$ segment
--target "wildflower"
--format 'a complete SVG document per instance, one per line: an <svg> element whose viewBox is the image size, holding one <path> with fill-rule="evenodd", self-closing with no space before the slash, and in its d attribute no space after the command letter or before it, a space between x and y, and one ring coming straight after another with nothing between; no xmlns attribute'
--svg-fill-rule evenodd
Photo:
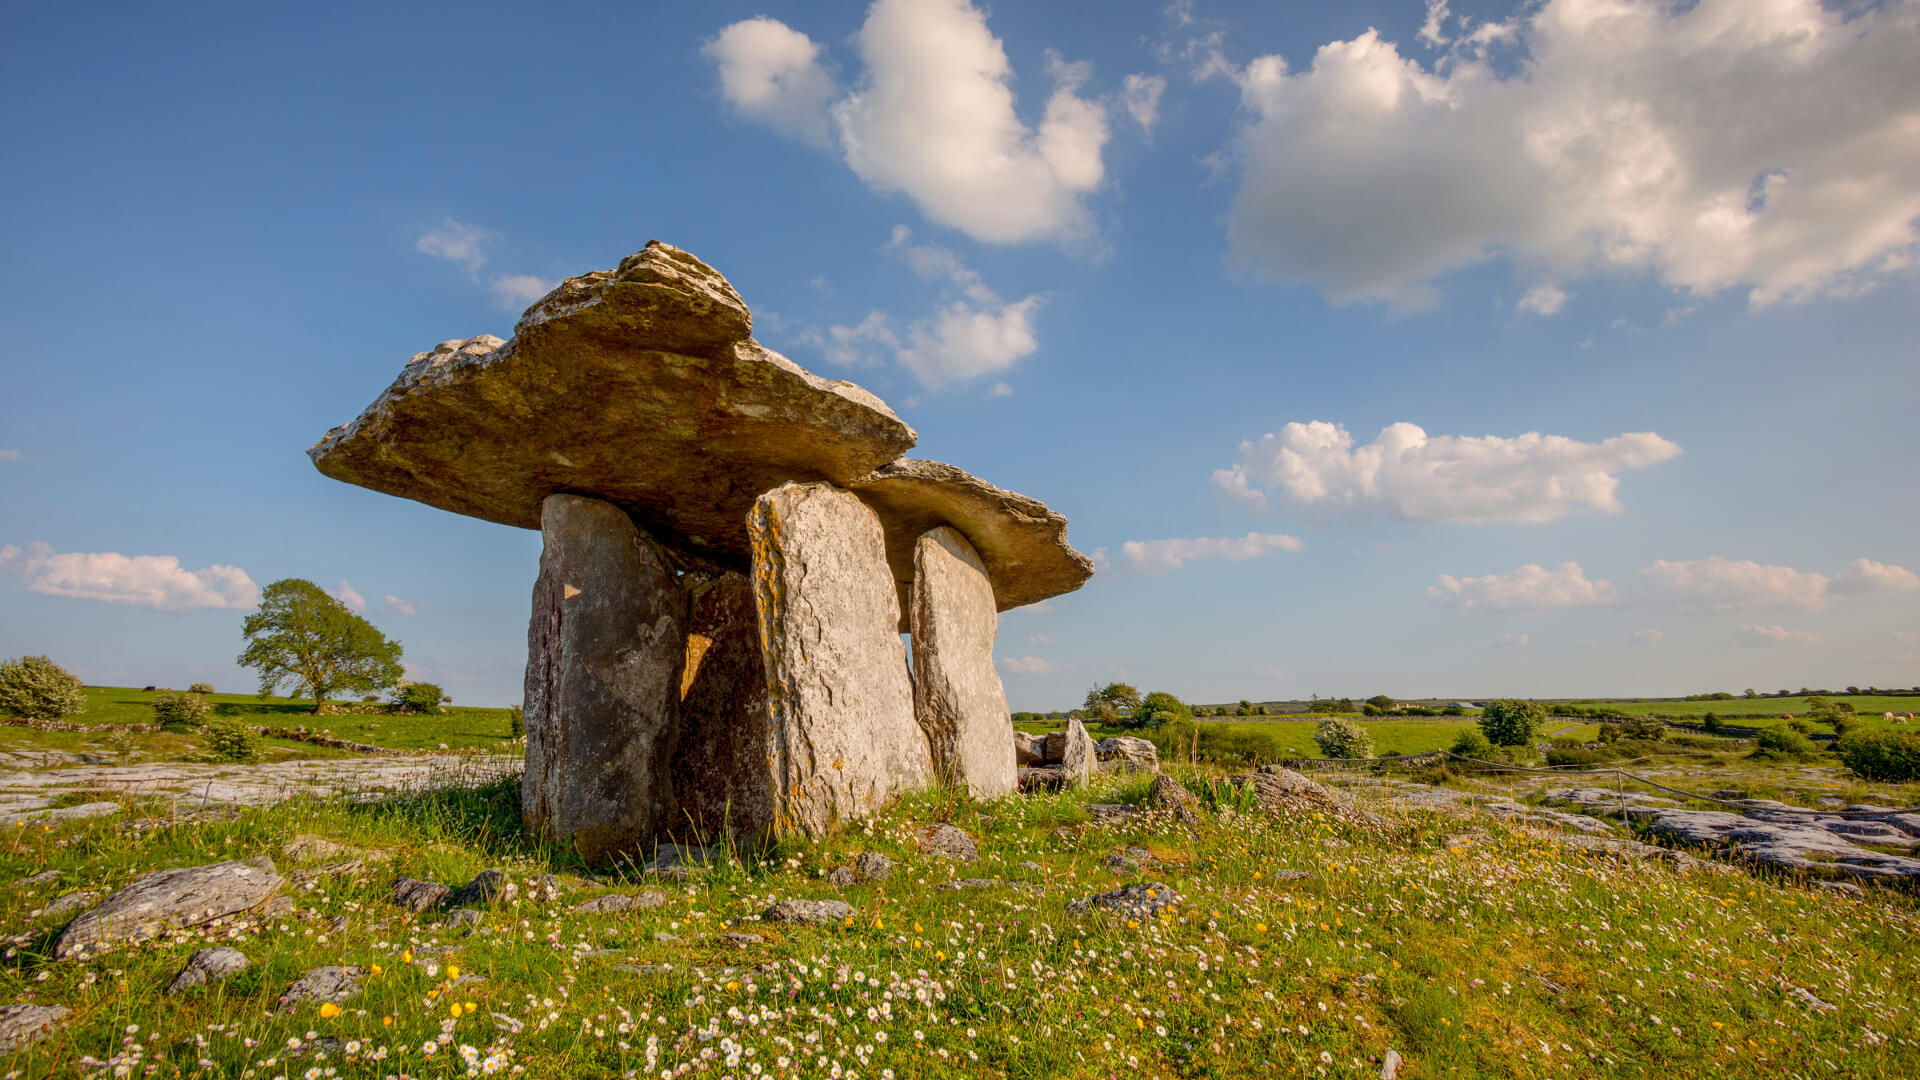
<svg viewBox="0 0 1920 1080"><path fill-rule="evenodd" d="M341 1014L343 1010L340 1006L332 1002L326 1002L321 1005L319 1012L320 1016L325 1019L330 1019Z"/></svg>

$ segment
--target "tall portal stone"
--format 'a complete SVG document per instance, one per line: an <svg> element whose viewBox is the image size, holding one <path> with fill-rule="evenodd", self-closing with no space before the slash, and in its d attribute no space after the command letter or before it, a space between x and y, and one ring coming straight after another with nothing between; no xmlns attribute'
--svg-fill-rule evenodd
<svg viewBox="0 0 1920 1080"><path fill-rule="evenodd" d="M897 793L929 784L933 772L926 737L916 721L905 650L897 632L901 613L880 523L874 512L849 492L825 483L787 484L760 496L748 521L753 560L753 581L767 681L776 829L819 837L840 820L863 817L884 806Z"/></svg>
<svg viewBox="0 0 1920 1080"><path fill-rule="evenodd" d="M1017 780L1015 753L1008 737L1011 721L1002 684L994 666L993 649L997 627L995 595L982 560L965 536L944 525L922 534L915 543L911 612L914 697L918 722L927 735L936 773L949 783L965 786L975 798L995 798L1013 791Z"/></svg>
<svg viewBox="0 0 1920 1080"><path fill-rule="evenodd" d="M681 581L689 599L686 663L682 681L680 741L673 768L679 807L670 832L706 839L725 833L744 843L762 837L774 828L776 778L771 751L774 742L753 586L744 574L729 572L687 574Z"/></svg>
<svg viewBox="0 0 1920 1080"><path fill-rule="evenodd" d="M525 693L527 746L522 815L530 831L572 846L589 861L648 849L658 833L672 822L674 804L669 766L676 735L686 643L686 601L665 551L639 530L625 511L596 498L551 494L540 507L543 549L532 601Z"/></svg>

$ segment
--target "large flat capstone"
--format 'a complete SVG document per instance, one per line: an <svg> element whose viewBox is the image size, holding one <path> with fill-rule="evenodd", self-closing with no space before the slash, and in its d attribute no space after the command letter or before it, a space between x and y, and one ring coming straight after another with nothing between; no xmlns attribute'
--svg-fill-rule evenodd
<svg viewBox="0 0 1920 1080"><path fill-rule="evenodd" d="M897 793L926 786L933 774L927 740L916 720L905 651L897 631L900 611L878 518L858 498L830 484L786 484L759 498L748 523L753 545L753 582L767 679L777 830L818 837L842 820L863 817L883 807Z"/></svg>
<svg viewBox="0 0 1920 1080"><path fill-rule="evenodd" d="M997 618L991 582L975 549L958 530L943 526L920 535L915 546L915 575L911 593L912 673L917 718L928 739L936 773L953 785L964 785L975 798L996 798L1015 789L1017 775L1009 711L993 657Z"/></svg>
<svg viewBox="0 0 1920 1080"><path fill-rule="evenodd" d="M524 702L527 737L526 767L522 785L523 818L531 831L574 847L587 860L639 850L673 820L675 808L670 763L677 732L682 672L686 654L686 604L667 554L619 508L598 499L554 494L543 501L541 569L533 591Z"/></svg>
<svg viewBox="0 0 1920 1080"><path fill-rule="evenodd" d="M743 522L758 495L786 481L854 482L913 446L916 434L874 395L852 383L822 379L751 340L747 307L723 277L684 251L655 241L611 270L571 278L526 312L509 342L488 335L446 342L413 358L390 387L356 419L332 431L308 453L322 473L339 480L494 522L537 529L545 496L559 492L593 495L626 509L663 544L742 569L749 558Z"/></svg>

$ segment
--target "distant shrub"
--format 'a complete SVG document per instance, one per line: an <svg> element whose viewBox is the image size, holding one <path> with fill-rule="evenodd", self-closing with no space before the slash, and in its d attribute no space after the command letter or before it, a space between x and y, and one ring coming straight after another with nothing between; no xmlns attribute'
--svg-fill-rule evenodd
<svg viewBox="0 0 1920 1080"><path fill-rule="evenodd" d="M1329 718L1318 723L1313 734L1314 741L1324 755L1330 758L1343 758L1348 759L1369 758L1373 757L1373 746L1371 734L1360 725L1350 720L1338 718Z"/></svg>
<svg viewBox="0 0 1920 1080"><path fill-rule="evenodd" d="M508 708L508 716L509 738L516 739L525 737L526 731L523 708L517 704Z"/></svg>
<svg viewBox="0 0 1920 1080"><path fill-rule="evenodd" d="M205 695L209 695L215 693L216 691L212 684L205 682L196 682L187 689L189 693Z"/></svg>
<svg viewBox="0 0 1920 1080"><path fill-rule="evenodd" d="M440 706L445 695L441 687L436 684L421 682L409 682L395 689L391 703L395 711L438 716Z"/></svg>
<svg viewBox="0 0 1920 1080"><path fill-rule="evenodd" d="M1811 725L1804 721L1799 719L1789 719L1787 727L1803 736L1812 735L1813 729Z"/></svg>
<svg viewBox="0 0 1920 1080"><path fill-rule="evenodd" d="M1437 715L1456 717L1466 715L1466 710L1459 706L1455 705L1451 705L1443 708L1438 711Z"/></svg>
<svg viewBox="0 0 1920 1080"><path fill-rule="evenodd" d="M1909 732L1853 730L1838 741L1838 752L1850 771L1867 780L1894 782L1920 780L1920 733Z"/></svg>
<svg viewBox="0 0 1920 1080"><path fill-rule="evenodd" d="M211 714L211 707L203 695L197 692L187 693L170 691L158 694L152 703L156 722L165 727L200 727Z"/></svg>
<svg viewBox="0 0 1920 1080"><path fill-rule="evenodd" d="M208 720L201 728L202 736L210 753L220 761L247 762L255 760L259 754L260 738L258 731L236 718L217 716Z"/></svg>
<svg viewBox="0 0 1920 1080"><path fill-rule="evenodd" d="M1485 759L1493 748L1487 736L1477 727L1462 730L1450 748L1452 753L1465 757Z"/></svg>
<svg viewBox="0 0 1920 1080"><path fill-rule="evenodd" d="M1755 757L1803 760L1814 757L1815 749L1804 733L1789 727L1762 730L1756 738Z"/></svg>
<svg viewBox="0 0 1920 1080"><path fill-rule="evenodd" d="M1702 723L1704 728L1711 732L1717 732L1723 729L1726 725L1724 721L1714 713L1709 712L1704 715Z"/></svg>
<svg viewBox="0 0 1920 1080"><path fill-rule="evenodd" d="M0 714L31 719L53 719L82 712L86 706L83 683L43 654L0 663Z"/></svg>
<svg viewBox="0 0 1920 1080"><path fill-rule="evenodd" d="M1491 743L1503 746L1526 746L1547 720L1545 708L1537 702L1514 700L1498 700L1488 702L1479 719L1480 729Z"/></svg>
<svg viewBox="0 0 1920 1080"><path fill-rule="evenodd" d="M1546 751L1545 760L1547 765L1558 767L1578 767L1603 765L1616 759L1615 752L1607 748L1567 747L1557 746Z"/></svg>

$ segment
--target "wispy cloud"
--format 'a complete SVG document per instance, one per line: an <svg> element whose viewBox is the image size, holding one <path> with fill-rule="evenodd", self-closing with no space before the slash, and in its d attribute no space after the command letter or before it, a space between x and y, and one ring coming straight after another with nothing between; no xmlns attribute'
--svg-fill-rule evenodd
<svg viewBox="0 0 1920 1080"><path fill-rule="evenodd" d="M1161 574L1177 570L1189 561L1217 558L1239 561L1256 558L1274 551L1300 551L1304 545L1301 539L1293 535L1250 532L1239 538L1177 538L1148 541L1127 541L1120 548L1120 562L1129 571L1142 574ZM1096 564L1107 562L1107 548L1098 548L1093 555Z"/></svg>
<svg viewBox="0 0 1920 1080"><path fill-rule="evenodd" d="M458 265L476 284L483 281L481 270L488 262L490 246L499 239L499 234L476 225L445 218L441 224L425 232L416 240L415 251ZM557 282L526 274L497 274L484 282L495 303L504 310L519 311L545 296Z"/></svg>
<svg viewBox="0 0 1920 1080"><path fill-rule="evenodd" d="M1793 645L1816 646L1822 644L1822 636L1816 632L1791 630L1779 625L1759 625L1750 624L1741 626L1736 636L1741 645L1761 647Z"/></svg>
<svg viewBox="0 0 1920 1080"><path fill-rule="evenodd" d="M413 605L392 594L385 595L385 601L389 608L400 615L410 617L416 615L416 610Z"/></svg>
<svg viewBox="0 0 1920 1080"><path fill-rule="evenodd" d="M1010 672L1022 674L1048 674L1054 670L1054 665L1046 659L1032 656L1001 658L1000 665Z"/></svg>
<svg viewBox="0 0 1920 1080"><path fill-rule="evenodd" d="M330 594L354 612L358 614L364 614L367 610L367 604L363 595L356 590L345 580L341 580L335 589L330 590Z"/></svg>
<svg viewBox="0 0 1920 1080"><path fill-rule="evenodd" d="M1511 573L1462 578L1442 574L1428 590L1429 597L1451 603L1456 611L1514 612L1609 603L1615 598L1613 584L1604 580L1589 580L1578 563L1569 561L1550 571L1537 564L1525 564Z"/></svg>

